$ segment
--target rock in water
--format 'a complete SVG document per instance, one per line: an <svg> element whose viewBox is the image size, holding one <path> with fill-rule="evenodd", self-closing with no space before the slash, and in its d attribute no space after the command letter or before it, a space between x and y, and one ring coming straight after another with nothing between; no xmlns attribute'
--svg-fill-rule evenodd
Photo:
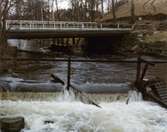
<svg viewBox="0 0 167 132"><path fill-rule="evenodd" d="M1 124L0 122L1 126L0 124L1 128L1 131L4 132L19 132L24 128L25 124L24 118L22 117L15 117L13 118L5 118L1 119Z"/></svg>
<svg viewBox="0 0 167 132"><path fill-rule="evenodd" d="M0 80L0 92L5 92L10 90L10 86L7 82L3 81Z"/></svg>

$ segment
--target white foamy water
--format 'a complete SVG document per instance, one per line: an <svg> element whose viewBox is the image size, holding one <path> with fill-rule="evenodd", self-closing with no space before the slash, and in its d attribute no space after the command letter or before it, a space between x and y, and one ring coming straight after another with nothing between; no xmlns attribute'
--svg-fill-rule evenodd
<svg viewBox="0 0 167 132"><path fill-rule="evenodd" d="M167 132L167 114L166 110L152 103L139 101L140 102L132 102L127 105L123 102L101 103L100 105L104 108L98 108L92 105L84 104L80 102L69 102L63 101L65 102L51 101L0 101L0 114L2 117L7 115L8 116L24 116L26 123L26 129L23 130L23 132ZM45 124L44 121L51 121L51 123Z"/></svg>
<svg viewBox="0 0 167 132"><path fill-rule="evenodd" d="M133 102L142 101L143 99L142 94L136 91L131 90L130 92L129 90L128 97L128 102Z"/></svg>

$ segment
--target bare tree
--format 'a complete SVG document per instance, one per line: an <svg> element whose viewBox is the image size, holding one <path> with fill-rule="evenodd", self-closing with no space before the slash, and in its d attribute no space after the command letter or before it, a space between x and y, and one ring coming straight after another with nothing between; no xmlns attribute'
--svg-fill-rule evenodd
<svg viewBox="0 0 167 132"><path fill-rule="evenodd" d="M112 10L114 23L116 21L116 17L115 6L115 0L112 0Z"/></svg>
<svg viewBox="0 0 167 132"><path fill-rule="evenodd" d="M47 1L43 0L27 0L29 1L24 1L21 7L22 13L21 19L28 20L47 20L52 19L53 15L52 17L52 10L51 6ZM17 15L16 16L17 18Z"/></svg>
<svg viewBox="0 0 167 132"><path fill-rule="evenodd" d="M59 11L58 0L55 0L56 12L57 16L56 14L58 21L59 19Z"/></svg>
<svg viewBox="0 0 167 132"><path fill-rule="evenodd" d="M104 14L104 0L101 0L101 11L103 17Z"/></svg>
<svg viewBox="0 0 167 132"><path fill-rule="evenodd" d="M1 6L0 11L0 56L2 57L4 54L5 50L7 46L7 42L6 31L6 20L8 16L10 8L15 4L15 1L13 0L0 0L0 8Z"/></svg>
<svg viewBox="0 0 167 132"><path fill-rule="evenodd" d="M90 0L92 1L88 1L90 2L89 4L90 10L90 14L89 12L90 16L90 20L93 21L95 20L95 4L96 0Z"/></svg>
<svg viewBox="0 0 167 132"><path fill-rule="evenodd" d="M134 23L135 21L135 9L134 0L131 0L131 22Z"/></svg>
<svg viewBox="0 0 167 132"><path fill-rule="evenodd" d="M156 11L156 8L154 4L156 1L157 0L149 0L145 2L143 6L145 10L147 5L147 4L151 4L150 5L153 9L153 11Z"/></svg>
<svg viewBox="0 0 167 132"><path fill-rule="evenodd" d="M107 0L107 8L108 14L111 10L111 0Z"/></svg>

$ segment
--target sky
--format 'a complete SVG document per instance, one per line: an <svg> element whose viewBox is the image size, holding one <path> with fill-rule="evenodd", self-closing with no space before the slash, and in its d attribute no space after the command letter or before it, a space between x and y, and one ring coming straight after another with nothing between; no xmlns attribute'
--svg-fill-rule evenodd
<svg viewBox="0 0 167 132"><path fill-rule="evenodd" d="M69 0L58 0L58 4L59 8L64 9L66 9L70 7Z"/></svg>
<svg viewBox="0 0 167 132"><path fill-rule="evenodd" d="M65 8L66 9L70 7L70 3L69 0L58 0L59 8L64 9ZM106 7L104 3L104 9Z"/></svg>
<svg viewBox="0 0 167 132"><path fill-rule="evenodd" d="M59 8L63 8L64 9L65 8L66 9L70 7L69 0L58 0L59 6Z"/></svg>

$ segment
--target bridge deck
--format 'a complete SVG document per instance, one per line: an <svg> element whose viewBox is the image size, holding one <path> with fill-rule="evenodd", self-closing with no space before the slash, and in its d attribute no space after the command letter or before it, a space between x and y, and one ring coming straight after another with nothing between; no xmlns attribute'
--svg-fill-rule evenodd
<svg viewBox="0 0 167 132"><path fill-rule="evenodd" d="M104 25L93 22L64 22L44 21L24 21L10 20L6 22L6 24L7 34L8 38L15 38L20 39L29 38L27 39L34 38L47 38L66 37L98 37L103 36L101 37L107 36L105 37L116 35L120 35L128 33L130 33L131 29L132 28L121 28L118 24L116 28L103 28L103 26Z"/></svg>
<svg viewBox="0 0 167 132"><path fill-rule="evenodd" d="M130 33L130 30L107 30L109 29L105 30L94 30L96 29L90 30L91 29L87 30L82 30L76 29L76 30L74 29L70 30L66 29L68 30L49 30L45 31L41 30L33 30L29 31L25 30L9 31L7 31L7 34L8 38L17 39L34 38L49 38L66 37L108 37L112 36L121 35L125 34Z"/></svg>

